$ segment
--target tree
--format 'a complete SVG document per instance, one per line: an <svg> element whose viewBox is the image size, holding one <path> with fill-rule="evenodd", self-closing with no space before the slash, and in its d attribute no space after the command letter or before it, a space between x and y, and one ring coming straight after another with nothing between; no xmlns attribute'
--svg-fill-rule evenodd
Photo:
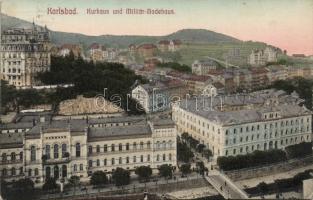
<svg viewBox="0 0 313 200"><path fill-rule="evenodd" d="M205 147L205 145L203 144L198 144L196 148L196 150L200 153L202 153Z"/></svg>
<svg viewBox="0 0 313 200"><path fill-rule="evenodd" d="M191 165L188 163L184 163L186 164L182 164L180 167L180 171L181 171L183 175L186 175L191 173Z"/></svg>
<svg viewBox="0 0 313 200"><path fill-rule="evenodd" d="M58 185L56 184L56 180L53 178L47 178L45 182L42 187L43 190L47 191L51 190L55 190L58 189Z"/></svg>
<svg viewBox="0 0 313 200"><path fill-rule="evenodd" d="M78 176L71 176L69 180L69 184L74 188L74 195L76 191L76 187L80 185L80 177Z"/></svg>
<svg viewBox="0 0 313 200"><path fill-rule="evenodd" d="M152 174L152 170L151 167L147 166L139 166L141 167L137 167L135 171L135 174L139 176L139 179L145 179L143 180L148 181L150 178Z"/></svg>
<svg viewBox="0 0 313 200"><path fill-rule="evenodd" d="M91 178L90 180L90 184L94 186L102 186L106 184L107 184L108 180L105 172L101 171L97 171L93 173Z"/></svg>
<svg viewBox="0 0 313 200"><path fill-rule="evenodd" d="M263 194L267 192L268 190L268 185L264 182L259 183L256 187L258 188L259 192Z"/></svg>
<svg viewBox="0 0 313 200"><path fill-rule="evenodd" d="M167 164L164 164L160 166L158 170L159 170L159 173L161 177L167 178L171 178L172 176L172 167Z"/></svg>
<svg viewBox="0 0 313 200"><path fill-rule="evenodd" d="M112 177L113 181L114 181L116 186L120 186L127 185L130 183L130 173L129 171L122 168L115 168L117 169L113 172Z"/></svg>
<svg viewBox="0 0 313 200"><path fill-rule="evenodd" d="M21 179L15 182L13 182L12 186L9 190L7 198L11 200L21 200L19 199L27 200L31 200L35 198L34 185L33 181L31 179L27 178L23 179Z"/></svg>
<svg viewBox="0 0 313 200"><path fill-rule="evenodd" d="M187 132L183 132L181 136L183 141L186 142L187 142L187 141L189 134Z"/></svg>
<svg viewBox="0 0 313 200"><path fill-rule="evenodd" d="M198 162L196 163L197 171L199 174L204 175L205 167L203 162L201 161L202 162Z"/></svg>

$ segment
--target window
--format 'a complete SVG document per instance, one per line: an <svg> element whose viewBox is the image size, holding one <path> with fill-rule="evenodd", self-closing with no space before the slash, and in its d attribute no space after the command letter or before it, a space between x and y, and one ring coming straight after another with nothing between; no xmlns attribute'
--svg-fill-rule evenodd
<svg viewBox="0 0 313 200"><path fill-rule="evenodd" d="M133 144L133 149L137 149L137 145L135 141Z"/></svg>
<svg viewBox="0 0 313 200"><path fill-rule="evenodd" d="M119 151L122 151L123 149L123 147L121 143L119 145Z"/></svg>
<svg viewBox="0 0 313 200"><path fill-rule="evenodd" d="M67 149L67 145L66 144L62 144L62 156L63 158L66 157Z"/></svg>
<svg viewBox="0 0 313 200"><path fill-rule="evenodd" d="M107 159L104 159L104 166L108 165L107 164Z"/></svg>
<svg viewBox="0 0 313 200"><path fill-rule="evenodd" d="M147 160L149 163L150 159L150 154L148 154L147 156Z"/></svg>
<svg viewBox="0 0 313 200"><path fill-rule="evenodd" d="M77 164L74 164L74 172L78 171L77 170Z"/></svg>
<svg viewBox="0 0 313 200"><path fill-rule="evenodd" d="M6 153L3 153L2 156L2 161L5 162L7 161L7 157Z"/></svg>
<svg viewBox="0 0 313 200"><path fill-rule="evenodd" d="M39 172L38 168L35 168L35 176L38 176L39 174Z"/></svg>
<svg viewBox="0 0 313 200"><path fill-rule="evenodd" d="M122 164L122 157L119 157L119 164Z"/></svg>
<svg viewBox="0 0 313 200"><path fill-rule="evenodd" d="M169 154L169 159L171 162L172 158L172 154Z"/></svg>
<svg viewBox="0 0 313 200"><path fill-rule="evenodd" d="M129 163L129 157L126 157L126 163Z"/></svg>
<svg viewBox="0 0 313 200"><path fill-rule="evenodd" d="M58 144L55 144L54 147L54 157L56 160L59 156L59 148Z"/></svg>
<svg viewBox="0 0 313 200"><path fill-rule="evenodd" d="M16 169L13 167L11 170L11 175L14 176L16 175Z"/></svg>
<svg viewBox="0 0 313 200"><path fill-rule="evenodd" d="M7 171L4 167L4 169L2 169L2 176L7 176Z"/></svg>
<svg viewBox="0 0 313 200"><path fill-rule="evenodd" d="M133 156L133 163L136 163L136 156Z"/></svg>
<svg viewBox="0 0 313 200"><path fill-rule="evenodd" d="M90 167L94 166L93 165L93 161L91 160L89 160L88 165Z"/></svg>
<svg viewBox="0 0 313 200"><path fill-rule="evenodd" d="M88 146L88 154L92 154L93 150L92 146Z"/></svg>
<svg viewBox="0 0 313 200"><path fill-rule="evenodd" d="M80 164L80 171L83 171L83 164Z"/></svg>
<svg viewBox="0 0 313 200"><path fill-rule="evenodd" d="M113 143L111 146L111 151L114 152L115 150L115 145Z"/></svg>
<svg viewBox="0 0 313 200"><path fill-rule="evenodd" d="M47 159L50 159L50 145L46 145L45 150L45 152Z"/></svg>
<svg viewBox="0 0 313 200"><path fill-rule="evenodd" d="M35 146L31 146L31 161L35 161L36 159L36 147Z"/></svg>
<svg viewBox="0 0 313 200"><path fill-rule="evenodd" d="M23 173L23 167L20 167L19 170L19 174L22 175Z"/></svg>
<svg viewBox="0 0 313 200"><path fill-rule="evenodd" d="M97 145L96 148L96 152L99 153L100 153L100 145Z"/></svg>
<svg viewBox="0 0 313 200"><path fill-rule="evenodd" d="M149 140L147 143L147 148L150 149L151 147L151 142Z"/></svg>
<svg viewBox="0 0 313 200"><path fill-rule="evenodd" d="M164 153L162 157L163 159L164 162L166 159L166 155Z"/></svg>
<svg viewBox="0 0 313 200"><path fill-rule="evenodd" d="M15 161L16 159L16 155L13 151L11 154L11 161Z"/></svg>
<svg viewBox="0 0 313 200"><path fill-rule="evenodd" d="M29 169L28 171L28 175L29 177L32 176L32 169Z"/></svg>
<svg viewBox="0 0 313 200"><path fill-rule="evenodd" d="M144 143L142 142L140 142L140 149L142 150L144 147Z"/></svg>
<svg viewBox="0 0 313 200"><path fill-rule="evenodd" d="M129 148L129 143L126 143L126 149L128 152Z"/></svg>
<svg viewBox="0 0 313 200"><path fill-rule="evenodd" d="M108 149L107 145L104 145L104 152L107 152L108 150Z"/></svg>
<svg viewBox="0 0 313 200"><path fill-rule="evenodd" d="M140 162L143 162L143 155L141 155L140 158Z"/></svg>
<svg viewBox="0 0 313 200"><path fill-rule="evenodd" d="M97 166L100 166L100 160L98 158L96 162Z"/></svg>
<svg viewBox="0 0 313 200"><path fill-rule="evenodd" d="M81 154L80 143L76 143L76 157L80 157Z"/></svg>
<svg viewBox="0 0 313 200"><path fill-rule="evenodd" d="M115 159L113 157L111 160L111 164L114 165L115 163Z"/></svg>
<svg viewBox="0 0 313 200"><path fill-rule="evenodd" d="M20 152L20 156L19 154L20 157L20 160L23 160L23 152Z"/></svg>

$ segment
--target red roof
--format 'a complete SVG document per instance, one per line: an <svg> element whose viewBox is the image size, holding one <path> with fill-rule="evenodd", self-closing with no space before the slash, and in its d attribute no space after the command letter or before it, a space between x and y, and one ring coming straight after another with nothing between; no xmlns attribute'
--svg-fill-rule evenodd
<svg viewBox="0 0 313 200"><path fill-rule="evenodd" d="M136 48L140 49L138 48L147 49L156 49L157 47L153 44L142 44Z"/></svg>

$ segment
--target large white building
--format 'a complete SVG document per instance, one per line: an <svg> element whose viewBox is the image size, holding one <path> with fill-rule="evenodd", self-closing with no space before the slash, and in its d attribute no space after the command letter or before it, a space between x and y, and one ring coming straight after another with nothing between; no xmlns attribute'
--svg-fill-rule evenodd
<svg viewBox="0 0 313 200"><path fill-rule="evenodd" d="M8 81L8 83L17 87L30 86L38 84L36 77L37 73L46 71L50 70L50 66L51 62L50 57L50 35L49 31L46 27L42 28L33 24L20 27L16 27L5 30L2 34L1 38L0 61L0 79Z"/></svg>
<svg viewBox="0 0 313 200"><path fill-rule="evenodd" d="M175 166L177 161L176 150L176 130L175 125L171 119L161 119L148 121L145 117L120 117L75 119L61 120L53 120L51 116L39 117L41 118L26 116L19 120L19 122L6 124L1 125L0 144L0 170L2 178L8 181L11 181L26 177L30 178L36 183L40 184L48 177L62 178L66 179L73 175L79 176L82 180L86 180L89 175L98 170L104 171L110 174L115 168L120 167L132 171L139 166L149 166L154 169L163 164L167 164Z"/></svg>
<svg viewBox="0 0 313 200"><path fill-rule="evenodd" d="M214 98L206 98L188 99L173 106L173 111L172 116L177 126L178 134L186 132L206 146L213 152L215 158L219 156L235 156L241 154L246 154L258 150L283 149L287 146L303 142L311 142L312 134L312 129L311 125L312 119L312 112L305 107L300 105L304 102L294 93L289 96L282 91L268 90L264 90L247 95L217 96Z"/></svg>

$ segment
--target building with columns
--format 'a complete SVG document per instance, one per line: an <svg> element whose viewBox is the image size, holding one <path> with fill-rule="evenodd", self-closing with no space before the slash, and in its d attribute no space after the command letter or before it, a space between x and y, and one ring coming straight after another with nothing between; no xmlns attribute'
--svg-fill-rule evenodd
<svg viewBox="0 0 313 200"><path fill-rule="evenodd" d="M57 179L65 178L65 180L74 175L79 176L84 182L95 171L101 170L110 175L115 168L120 167L133 171L139 166L149 166L153 169L157 169L161 164L168 164L174 167L177 161L176 150L176 130L175 125L171 119L160 119L148 121L145 117L118 117L77 119L55 120L46 116L40 118L40 120L35 119L31 122L20 121L15 123L7 124L1 126L0 142L0 169L1 175L6 181L11 181L26 177L31 178L35 183L40 184L48 177L53 177Z"/></svg>
<svg viewBox="0 0 313 200"><path fill-rule="evenodd" d="M50 49L51 47L49 30L45 27L37 27L34 23L31 25L26 25L24 26L11 28L3 31L1 40L1 47L0 52L1 60L0 75L0 79L6 80L11 85L18 87L31 86L39 84L35 78L37 73L46 71L50 70Z"/></svg>
<svg viewBox="0 0 313 200"><path fill-rule="evenodd" d="M189 133L192 137L198 140L213 152L215 159L219 156L235 156L250 153L256 150L283 149L287 146L304 142L311 142L312 134L312 112L303 105L303 100L299 98L295 92L289 95L282 91L270 90L264 90L242 95L237 94L229 96L201 97L187 99L173 106L172 111L172 117L177 126L178 134L185 132Z"/></svg>

